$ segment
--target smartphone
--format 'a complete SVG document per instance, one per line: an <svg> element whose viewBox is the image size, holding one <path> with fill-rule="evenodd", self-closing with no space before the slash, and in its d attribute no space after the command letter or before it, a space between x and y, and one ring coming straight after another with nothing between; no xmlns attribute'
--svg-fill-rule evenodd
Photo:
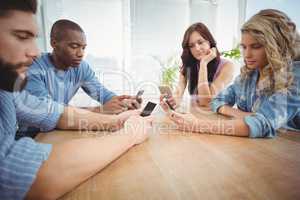
<svg viewBox="0 0 300 200"><path fill-rule="evenodd" d="M136 101L141 104L142 103L142 99L141 96L143 95L144 91L145 90L139 90L136 95Z"/></svg>
<svg viewBox="0 0 300 200"><path fill-rule="evenodd" d="M170 87L168 86L159 86L160 93L163 94L167 94L168 96L172 96L172 92Z"/></svg>
<svg viewBox="0 0 300 200"><path fill-rule="evenodd" d="M156 105L156 103L150 102L149 101L141 113L140 116L145 117L145 116L149 116L152 112L154 109Z"/></svg>
<svg viewBox="0 0 300 200"><path fill-rule="evenodd" d="M164 97L163 100L168 106L171 110L176 110L174 108L169 102L167 97Z"/></svg>
<svg viewBox="0 0 300 200"><path fill-rule="evenodd" d="M139 90L136 95L136 99L140 98L143 94L144 92L144 90Z"/></svg>
<svg viewBox="0 0 300 200"><path fill-rule="evenodd" d="M162 94L166 94L166 95L163 99L164 103L165 101L166 103L169 107L171 110L175 110L173 106L169 103L168 98L168 97L172 96L172 92L170 87L168 86L159 86L160 93Z"/></svg>

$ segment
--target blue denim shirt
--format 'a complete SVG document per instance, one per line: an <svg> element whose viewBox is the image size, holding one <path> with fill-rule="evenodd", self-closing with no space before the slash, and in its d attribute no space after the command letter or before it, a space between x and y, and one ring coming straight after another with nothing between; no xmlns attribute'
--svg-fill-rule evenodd
<svg viewBox="0 0 300 200"><path fill-rule="evenodd" d="M221 106L226 105L232 106L236 105L241 110L247 112L253 112L253 114L244 118L245 123L249 126L250 130L249 136L253 138L260 137L274 137L276 134L276 130L280 128L285 128L293 130L300 130L300 98L299 94L300 82L300 62L294 62L293 68L294 72L294 80L292 85L287 93L277 92L271 95L259 94L256 91L256 83L259 76L258 70L254 70L251 74L250 77L242 81L240 76L238 76L233 84L219 94L211 103L212 110L216 112Z"/></svg>

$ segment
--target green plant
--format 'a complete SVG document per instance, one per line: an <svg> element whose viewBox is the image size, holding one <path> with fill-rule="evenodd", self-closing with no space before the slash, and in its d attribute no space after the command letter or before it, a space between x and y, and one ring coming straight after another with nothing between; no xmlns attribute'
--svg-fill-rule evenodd
<svg viewBox="0 0 300 200"><path fill-rule="evenodd" d="M239 59L241 58L241 54L240 49L238 44L236 47L230 50L221 52L221 56L222 55L225 57L238 60Z"/></svg>
<svg viewBox="0 0 300 200"><path fill-rule="evenodd" d="M164 63L162 63L162 70L161 85L166 85L171 87L172 89L173 87L175 82L177 81L178 77L179 69L181 64L180 57L176 54L167 59L168 60Z"/></svg>

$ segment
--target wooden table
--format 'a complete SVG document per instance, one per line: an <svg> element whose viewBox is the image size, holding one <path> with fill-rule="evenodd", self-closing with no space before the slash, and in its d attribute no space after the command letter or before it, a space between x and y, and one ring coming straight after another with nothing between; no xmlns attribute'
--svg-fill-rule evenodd
<svg viewBox="0 0 300 200"><path fill-rule="evenodd" d="M274 139L253 139L236 137L201 134L189 134L178 131L171 126L171 130L163 129L171 123L162 116L156 116L155 130L148 141L131 149L100 172L61 198L63 200L97 200L101 199L118 200L142 200L146 199L157 200L175 200L179 199L186 200L237 199L263 200L261 199L276 200L289 199L293 200L300 199L300 133L282 133ZM37 141L53 143L80 137L98 137L100 133L82 134L72 131L55 131L51 133L38 135Z"/></svg>

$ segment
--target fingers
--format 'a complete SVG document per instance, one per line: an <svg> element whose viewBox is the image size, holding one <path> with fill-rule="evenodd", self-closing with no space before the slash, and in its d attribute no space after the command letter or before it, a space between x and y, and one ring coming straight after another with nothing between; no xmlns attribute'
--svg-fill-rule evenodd
<svg viewBox="0 0 300 200"><path fill-rule="evenodd" d="M162 107L165 112L169 112L169 107L166 102L165 103L162 99L160 102L160 106Z"/></svg>
<svg viewBox="0 0 300 200"><path fill-rule="evenodd" d="M160 96L160 100L161 102L166 95L165 94L161 94Z"/></svg>
<svg viewBox="0 0 300 200"><path fill-rule="evenodd" d="M143 100L141 97L137 97L136 100L139 104L142 104ZM140 108L140 105L139 106Z"/></svg>
<svg viewBox="0 0 300 200"><path fill-rule="evenodd" d="M214 47L210 49L209 50L209 55L213 58L215 58L217 53L217 51L215 47Z"/></svg>
<svg viewBox="0 0 300 200"><path fill-rule="evenodd" d="M132 99L133 97L129 95L119 95L121 96L117 96L117 98L120 102L121 101L125 99Z"/></svg>
<svg viewBox="0 0 300 200"><path fill-rule="evenodd" d="M183 114L177 113L173 111L170 111L170 112L169 116L171 120L177 124L179 124L183 123L184 119Z"/></svg>
<svg viewBox="0 0 300 200"><path fill-rule="evenodd" d="M210 49L212 50L211 51L215 54L217 53L217 49L214 47Z"/></svg>
<svg viewBox="0 0 300 200"><path fill-rule="evenodd" d="M131 112L131 115L138 116L141 114L141 111L137 110L131 110L126 112Z"/></svg>
<svg viewBox="0 0 300 200"><path fill-rule="evenodd" d="M143 117L144 120L152 125L154 120L154 117L152 116L146 116L148 117Z"/></svg>
<svg viewBox="0 0 300 200"><path fill-rule="evenodd" d="M135 100L137 99L126 99L122 101L122 102L126 104L126 108L127 106L129 110L137 109L140 108L140 104Z"/></svg>
<svg viewBox="0 0 300 200"><path fill-rule="evenodd" d="M173 97L169 97L168 100L169 104L174 108L176 108L176 102L174 98Z"/></svg>
<svg viewBox="0 0 300 200"><path fill-rule="evenodd" d="M137 100L133 100L132 105L133 105L133 109L138 109L142 106L141 105Z"/></svg>

